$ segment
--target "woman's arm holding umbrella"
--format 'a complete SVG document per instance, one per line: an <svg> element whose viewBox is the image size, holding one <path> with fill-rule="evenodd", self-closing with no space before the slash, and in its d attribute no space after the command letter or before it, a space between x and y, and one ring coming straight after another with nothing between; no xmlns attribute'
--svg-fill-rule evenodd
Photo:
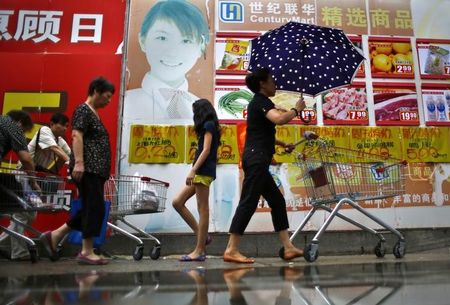
<svg viewBox="0 0 450 305"><path fill-rule="evenodd" d="M280 125L286 124L287 123L299 115L303 109L305 109L306 105L304 100L303 99L299 99L296 104L294 109L293 107L288 111L283 112L278 109L272 109L268 111L266 116L269 120L275 124Z"/></svg>

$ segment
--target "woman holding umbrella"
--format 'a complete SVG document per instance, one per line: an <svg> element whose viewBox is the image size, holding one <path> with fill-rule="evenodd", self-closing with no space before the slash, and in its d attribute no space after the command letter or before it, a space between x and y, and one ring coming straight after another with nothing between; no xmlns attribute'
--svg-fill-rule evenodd
<svg viewBox="0 0 450 305"><path fill-rule="evenodd" d="M240 200L231 224L228 244L223 256L224 262L243 263L254 263L254 259L248 258L241 254L238 248L240 239L257 207L260 196L265 198L271 209L272 222L284 248L284 260L290 260L303 255L303 251L295 247L289 239L288 229L289 225L287 216L285 199L275 183L269 171L269 167L274 153L276 144L284 147L287 152L291 152L295 146L275 139L275 126L285 124L297 117L305 107L304 99L299 99L294 108L288 111L278 110L270 99L276 92L276 86L270 71L266 68L262 68L251 73L246 76L246 85L255 94L247 109L247 126L246 139L242 162L244 173L244 178Z"/></svg>

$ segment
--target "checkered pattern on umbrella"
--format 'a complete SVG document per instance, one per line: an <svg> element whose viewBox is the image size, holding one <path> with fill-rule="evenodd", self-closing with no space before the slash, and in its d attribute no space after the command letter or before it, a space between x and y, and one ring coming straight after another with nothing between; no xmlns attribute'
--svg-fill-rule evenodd
<svg viewBox="0 0 450 305"><path fill-rule="evenodd" d="M342 30L295 22L290 22L282 26L256 38L251 41L252 50L248 71L254 71L263 67L270 68L278 90L293 91L314 96L328 90L350 84L360 64L365 59L361 53L346 36Z"/></svg>

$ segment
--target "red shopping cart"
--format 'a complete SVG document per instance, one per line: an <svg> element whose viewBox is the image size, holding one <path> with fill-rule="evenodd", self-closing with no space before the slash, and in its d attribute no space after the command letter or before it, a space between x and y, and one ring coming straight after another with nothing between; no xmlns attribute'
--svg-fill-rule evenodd
<svg viewBox="0 0 450 305"><path fill-rule="evenodd" d="M135 226L126 220L124 216L141 214L162 213L165 209L165 205L169 183L148 177L131 176L121 175L116 177L111 177L105 184L105 200L111 202L111 208L110 212L111 220L108 225L112 230L120 233L138 243L133 253L133 257L136 261L142 259L144 251L144 240L153 240L155 244L150 252L150 257L154 260L159 259L161 248L161 243L156 237ZM117 222L121 222L144 237L138 237L117 226Z"/></svg>
<svg viewBox="0 0 450 305"><path fill-rule="evenodd" d="M28 172L6 168L0 168L0 219L8 219L15 224L24 228L41 239L43 238L42 232L37 231L36 229L12 216L13 213L34 212L46 212L51 213L61 210L66 210L70 203L71 192L66 189L66 178L41 172ZM0 231L3 231L11 237L24 241L27 245L29 252L31 262L36 262L38 258L38 254L36 244L34 240L24 235L11 230L4 226L0 226Z"/></svg>
<svg viewBox="0 0 450 305"><path fill-rule="evenodd" d="M325 140L308 138L305 153L298 153L296 165L301 169L301 178L305 187L311 208L299 226L290 237L291 242L304 227L319 208L330 213L311 241L304 249L304 258L309 262L315 261L318 256L319 240L335 216L377 236L380 240L373 250L377 257L384 257L386 252L385 245L385 239L381 233L342 214L339 211L343 205L347 204L398 237L398 241L393 248L393 253L396 258L402 258L405 254L405 239L400 232L362 208L357 202L361 201L383 199L403 194L405 190L405 170L406 162L388 156L376 155L346 148L331 146ZM284 257L284 248L280 248L280 257Z"/></svg>

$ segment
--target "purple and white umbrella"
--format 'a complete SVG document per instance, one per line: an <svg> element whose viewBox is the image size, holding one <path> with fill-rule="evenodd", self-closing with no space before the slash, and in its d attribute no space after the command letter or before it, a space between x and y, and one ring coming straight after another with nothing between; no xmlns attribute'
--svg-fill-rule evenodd
<svg viewBox="0 0 450 305"><path fill-rule="evenodd" d="M251 40L251 56L248 71L254 71L262 67L269 68L279 90L299 92L299 93L314 96L334 88L350 84L364 58L360 50L355 47L342 30L295 22L290 22Z"/></svg>

